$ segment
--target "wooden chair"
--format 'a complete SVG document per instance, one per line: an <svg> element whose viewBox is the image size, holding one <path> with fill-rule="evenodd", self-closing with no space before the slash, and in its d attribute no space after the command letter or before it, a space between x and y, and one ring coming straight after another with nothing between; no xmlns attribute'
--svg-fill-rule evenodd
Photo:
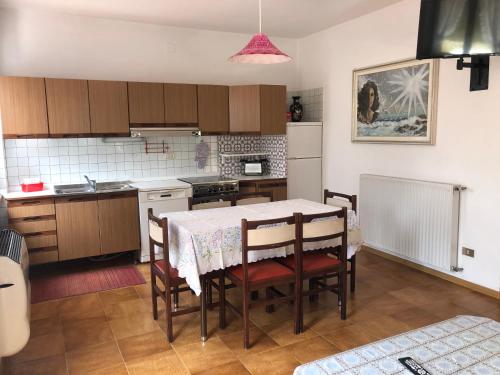
<svg viewBox="0 0 500 375"><path fill-rule="evenodd" d="M247 205L263 203L268 203L273 201L273 197L272 192L250 192L246 193L239 193L235 196L234 205L238 206L243 205Z"/></svg>
<svg viewBox="0 0 500 375"><path fill-rule="evenodd" d="M184 309L178 309L179 297L179 293L186 292L192 290L186 285L186 280L178 276L178 271L170 265L169 256L168 223L167 218L160 219L154 216L151 207L148 211L149 229L150 253L151 281L153 314L154 319L158 320L158 313L157 298L161 297L165 303L166 307L166 325L168 342L173 342L173 334L172 317L196 312L201 310L203 316L205 312L205 317L202 316L202 322L205 326L202 326L202 333L207 331L206 330L206 292L202 296L200 306L189 307ZM154 248L156 246L162 247L163 260L156 260ZM202 279L202 286L205 290L209 288L207 281L215 275L205 275ZM216 277L223 281L224 277L223 272L218 272ZM220 315L219 324L221 327L225 324L223 320L224 316ZM223 295L220 295L218 304L224 305ZM163 285L164 290L160 289L157 284L157 278ZM174 300L175 309L172 309L172 297Z"/></svg>
<svg viewBox="0 0 500 375"><path fill-rule="evenodd" d="M300 257L297 262L297 255L288 256L282 263L294 271L300 268L300 286L306 280L315 280L315 282L310 284L309 290L302 292L302 296L316 296L319 292L329 291L338 294L341 302L341 319L346 320L347 268L347 210L345 206L341 210L332 212L308 215L298 214L299 222L299 237L301 238L300 249L296 253ZM341 238L342 244L338 259L328 256L328 249L303 251L303 243L333 240L337 238ZM299 323L300 331L303 331L303 314L302 303L300 303ZM328 285L326 280L332 278L338 278L338 284ZM319 279L325 280L322 283Z"/></svg>
<svg viewBox="0 0 500 375"><path fill-rule="evenodd" d="M352 209L357 214L357 195L348 195L340 193L331 192L326 189L324 191L324 204L325 204L337 207L347 207L348 209ZM351 292L355 292L355 286L356 280L355 276L356 272L356 256L355 254L348 260L350 264L350 270L347 272L350 276L350 288ZM338 256L338 251L333 252Z"/></svg>
<svg viewBox="0 0 500 375"><path fill-rule="evenodd" d="M226 196L224 197L215 197L209 200L205 199L202 201L198 201L189 196L188 200L188 204L189 210L197 210L215 208L229 207L233 205L233 196Z"/></svg>
<svg viewBox="0 0 500 375"><path fill-rule="evenodd" d="M286 295L273 288L277 285L288 285L292 283L297 285L300 279L299 275L283 265L270 259L248 263L248 254L252 251L258 251L277 248L290 245L294 245L294 253L300 247L300 239L298 235L298 215L270 220L252 221L242 220L241 228L242 244L242 264L226 269L226 276L238 287L243 288L243 309L242 313L244 322L244 349L249 348L249 308L262 305L268 306L277 303L301 300L301 288L297 286L292 294ZM250 300L250 293L261 288L272 289L273 293L266 293L265 298L254 301ZM294 318L295 326L295 333L298 334L300 329L299 322L300 304L295 302ZM226 303L238 313L241 313L227 301Z"/></svg>

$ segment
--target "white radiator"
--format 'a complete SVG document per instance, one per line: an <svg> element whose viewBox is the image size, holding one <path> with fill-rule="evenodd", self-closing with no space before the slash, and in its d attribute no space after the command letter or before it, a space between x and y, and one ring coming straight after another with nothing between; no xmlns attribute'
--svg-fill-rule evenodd
<svg viewBox="0 0 500 375"><path fill-rule="evenodd" d="M466 188L458 185L430 182L365 174L360 176L360 221L365 245L434 269L448 271L457 271L461 270L458 266L458 240L460 201L460 191Z"/></svg>

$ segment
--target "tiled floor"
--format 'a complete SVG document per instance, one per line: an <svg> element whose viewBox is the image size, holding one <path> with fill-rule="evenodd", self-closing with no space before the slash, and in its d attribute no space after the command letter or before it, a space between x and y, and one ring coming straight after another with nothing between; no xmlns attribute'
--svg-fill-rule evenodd
<svg viewBox="0 0 500 375"><path fill-rule="evenodd" d="M461 314L483 315L500 321L500 305L498 301L362 251L358 257L358 281L356 293L349 298L347 321L340 321L335 296L324 294L316 304L305 303L305 333L295 337L292 332L291 309L289 305L279 305L273 314L268 314L262 309L250 311L253 324L251 331L252 348L246 351L242 347L242 320L229 312L227 330L218 330L218 315L216 310L209 312L209 340L203 345L199 339L199 317L195 314L174 318L175 342L168 345L163 331L165 323L164 318L155 323L151 316L150 285L145 285L91 294L32 305L32 336L26 348L21 353L7 360L7 374L189 374L291 374L294 368L300 364L389 336ZM232 302L239 302L239 294L236 288L227 292ZM149 281L148 265L140 265L140 269ZM181 303L195 303L196 299L188 294Z"/></svg>

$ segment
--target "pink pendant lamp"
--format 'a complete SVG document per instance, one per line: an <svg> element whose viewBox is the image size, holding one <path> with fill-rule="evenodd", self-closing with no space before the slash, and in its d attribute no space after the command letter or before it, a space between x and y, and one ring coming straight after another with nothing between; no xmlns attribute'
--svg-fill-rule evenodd
<svg viewBox="0 0 500 375"><path fill-rule="evenodd" d="M288 62L292 60L292 58L280 50L271 42L266 34L262 33L262 13L261 0L259 0L259 33L253 35L252 39L249 42L242 50L229 58L229 62L259 64L272 64Z"/></svg>

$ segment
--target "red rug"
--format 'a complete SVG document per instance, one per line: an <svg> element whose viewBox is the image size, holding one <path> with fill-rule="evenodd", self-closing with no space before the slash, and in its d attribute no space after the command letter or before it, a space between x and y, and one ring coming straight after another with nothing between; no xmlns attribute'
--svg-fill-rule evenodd
<svg viewBox="0 0 500 375"><path fill-rule="evenodd" d="M145 279L134 265L74 264L63 267L38 268L31 272L31 303L37 303L49 300L62 298L118 288L126 287L145 283Z"/></svg>

